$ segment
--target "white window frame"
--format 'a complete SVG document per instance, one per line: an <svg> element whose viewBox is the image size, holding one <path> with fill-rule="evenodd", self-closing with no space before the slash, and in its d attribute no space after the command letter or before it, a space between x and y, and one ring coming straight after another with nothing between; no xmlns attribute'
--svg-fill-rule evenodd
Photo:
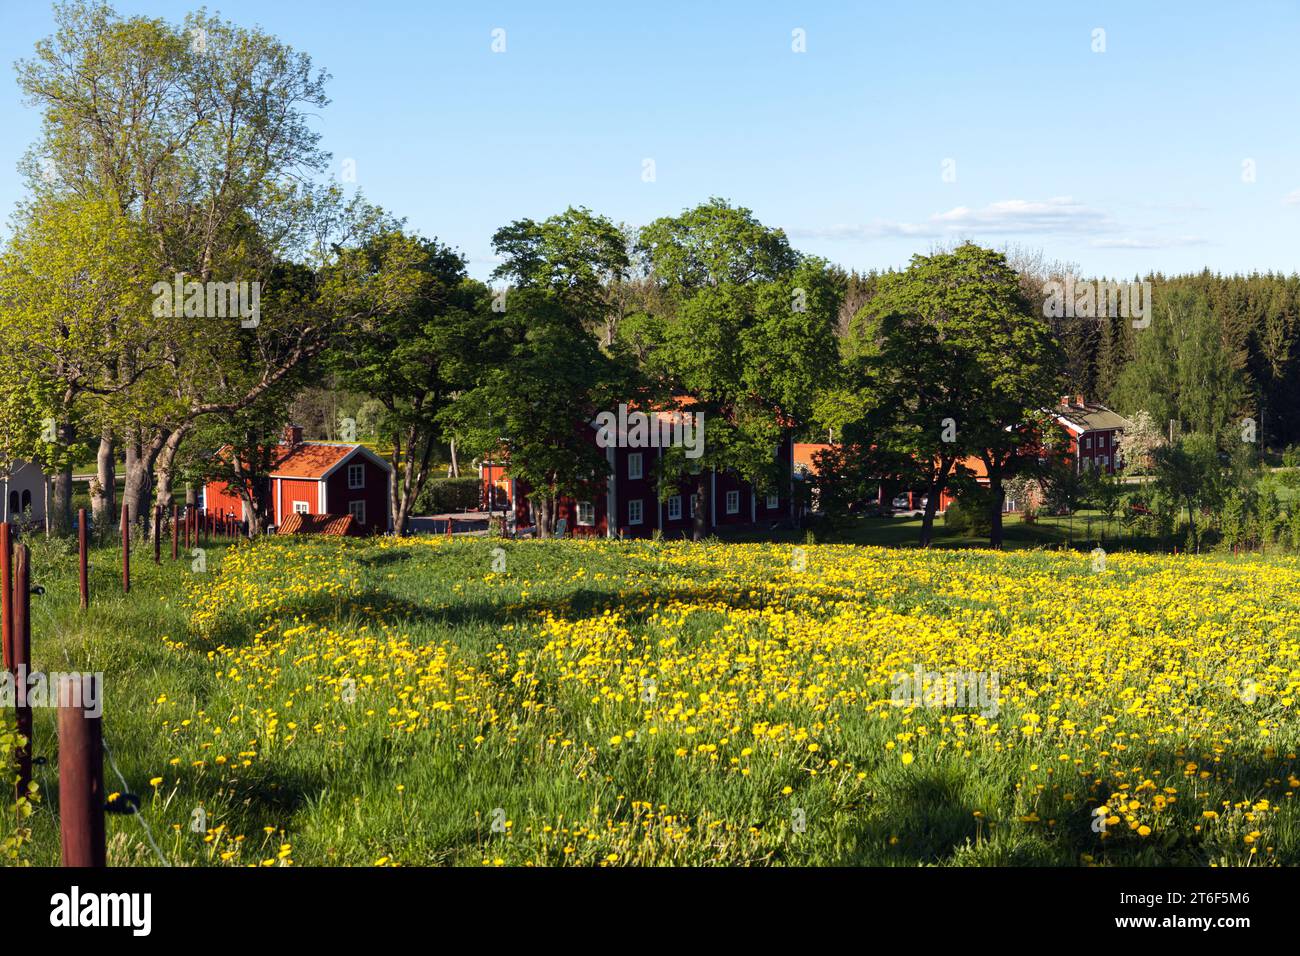
<svg viewBox="0 0 1300 956"><path fill-rule="evenodd" d="M365 486L365 467L364 463L348 464L348 490L355 490L363 489Z"/></svg>
<svg viewBox="0 0 1300 956"><path fill-rule="evenodd" d="M780 506L780 496L777 494L768 494L766 497L766 506L768 510L777 510Z"/></svg>
<svg viewBox="0 0 1300 956"><path fill-rule="evenodd" d="M642 525L644 518L644 512L643 499L630 499L628 502L628 521L629 525Z"/></svg>
<svg viewBox="0 0 1300 956"><path fill-rule="evenodd" d="M627 460L628 472L627 476L629 480L640 480L643 476L643 464L642 453L637 452L633 453L629 453Z"/></svg>
<svg viewBox="0 0 1300 956"><path fill-rule="evenodd" d="M594 504L590 501L577 501L575 511L575 518L577 526L588 527L594 526Z"/></svg>
<svg viewBox="0 0 1300 956"><path fill-rule="evenodd" d="M308 501L298 500L294 500L292 504L293 509L293 513L300 514L310 514L310 507Z"/></svg>
<svg viewBox="0 0 1300 956"><path fill-rule="evenodd" d="M366 525L366 502L363 500L349 502L349 513L357 524L364 526Z"/></svg>
<svg viewBox="0 0 1300 956"><path fill-rule="evenodd" d="M667 502L667 519L671 521L680 520L682 516L682 495L676 495L670 497Z"/></svg>
<svg viewBox="0 0 1300 956"><path fill-rule="evenodd" d="M740 492L737 490L728 490L725 496L725 510L727 515L738 514L740 510Z"/></svg>
<svg viewBox="0 0 1300 956"><path fill-rule="evenodd" d="M1103 454L1098 457L1099 468L1104 470L1108 466L1109 462L1108 455Z"/></svg>
<svg viewBox="0 0 1300 956"><path fill-rule="evenodd" d="M1085 436L1084 442L1084 446L1085 450L1092 450L1092 436Z"/></svg>

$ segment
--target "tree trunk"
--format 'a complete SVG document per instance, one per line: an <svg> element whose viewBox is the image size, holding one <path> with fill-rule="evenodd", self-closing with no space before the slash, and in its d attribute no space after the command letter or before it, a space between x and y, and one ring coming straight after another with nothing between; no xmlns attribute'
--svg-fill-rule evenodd
<svg viewBox="0 0 1300 956"><path fill-rule="evenodd" d="M433 453L434 439L432 432L428 433L417 467L412 454L418 438L414 426L408 434L408 453L399 471L395 465L394 476L391 484L390 503L394 517L394 534L406 535L414 505L427 481L429 464ZM401 474L401 485L397 483L397 474Z"/></svg>
<svg viewBox="0 0 1300 956"><path fill-rule="evenodd" d="M125 461L125 481L123 503L128 511L128 519L131 524L138 525L148 511L152 480L152 462L144 451L137 435L133 433L126 442Z"/></svg>
<svg viewBox="0 0 1300 956"><path fill-rule="evenodd" d="M699 474L695 476L695 487L693 492L694 512L692 526L692 537L694 541L700 541L704 539L708 530L708 488L707 475L702 469Z"/></svg>
<svg viewBox="0 0 1300 956"><path fill-rule="evenodd" d="M941 458L939 468L931 482L927 491L926 504L923 515L920 543L921 548L927 548L932 544L934 519L944 490L953 465L957 459L947 459Z"/></svg>
<svg viewBox="0 0 1300 956"><path fill-rule="evenodd" d="M1001 549L1003 544L1003 510L1005 495L1001 473L993 469L989 469L990 491L991 496L990 509L990 547L994 549Z"/></svg>
<svg viewBox="0 0 1300 956"><path fill-rule="evenodd" d="M72 464L67 464L56 472L53 481L53 494L47 514L47 527L53 535L62 536L70 534L72 527Z"/></svg>
<svg viewBox="0 0 1300 956"><path fill-rule="evenodd" d="M941 487L932 486L927 494L926 504L924 509L920 540L921 548L927 548L932 544L933 536L933 525L942 491Z"/></svg>
<svg viewBox="0 0 1300 956"><path fill-rule="evenodd" d="M450 456L449 473L448 477L456 478L460 478L456 442L453 438L450 443Z"/></svg>
<svg viewBox="0 0 1300 956"><path fill-rule="evenodd" d="M170 433L158 431L146 442L141 440L138 433L132 434L126 444L126 483L123 502L128 506L129 520L148 535L151 521L155 465L168 440Z"/></svg>
<svg viewBox="0 0 1300 956"><path fill-rule="evenodd" d="M155 469L155 503L169 510L173 501L173 484L175 459L187 430L182 426L168 436L160 451Z"/></svg>
<svg viewBox="0 0 1300 956"><path fill-rule="evenodd" d="M535 502L535 510L536 516L535 525L538 539L551 538L553 508L553 496L547 492L538 496Z"/></svg>
<svg viewBox="0 0 1300 956"><path fill-rule="evenodd" d="M104 429L101 436L97 457L97 468L96 477L91 489L91 502L94 528L101 530L111 527L114 521L114 515L119 513L116 501L116 474L115 451L111 429Z"/></svg>

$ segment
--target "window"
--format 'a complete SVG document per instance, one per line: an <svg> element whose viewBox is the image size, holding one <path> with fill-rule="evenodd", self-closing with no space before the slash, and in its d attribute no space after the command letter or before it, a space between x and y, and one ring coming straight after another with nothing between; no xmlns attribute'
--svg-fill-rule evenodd
<svg viewBox="0 0 1300 956"><path fill-rule="evenodd" d="M1092 446L1092 440L1091 436L1087 436L1084 440L1084 448L1090 450L1091 450Z"/></svg>
<svg viewBox="0 0 1300 956"><path fill-rule="evenodd" d="M353 464L348 466L348 489L360 489L365 487L365 468L364 464Z"/></svg>
<svg viewBox="0 0 1300 956"><path fill-rule="evenodd" d="M296 500L293 503L293 512L299 514L305 514L309 513L309 507L308 502L304 501Z"/></svg>
<svg viewBox="0 0 1300 956"><path fill-rule="evenodd" d="M738 490L726 491L726 514L735 514L739 512L740 504L740 494Z"/></svg>
<svg viewBox="0 0 1300 956"><path fill-rule="evenodd" d="M643 521L643 503L642 499L633 499L628 501L628 520L630 525L640 525Z"/></svg>
<svg viewBox="0 0 1300 956"><path fill-rule="evenodd" d="M1107 444L1107 435L1103 434L1098 437L1098 448L1105 448Z"/></svg>
<svg viewBox="0 0 1300 956"><path fill-rule="evenodd" d="M694 518L696 510L696 499L694 494L690 495L688 500L689 504L689 508L688 508L690 517Z"/></svg>
<svg viewBox="0 0 1300 956"><path fill-rule="evenodd" d="M594 506L592 502L588 501L578 501L576 507L576 523L580 526L594 526Z"/></svg>
<svg viewBox="0 0 1300 956"><path fill-rule="evenodd" d="M16 491L11 491L9 497L9 510L11 514L15 514L20 511L19 502L20 502L19 493Z"/></svg>
<svg viewBox="0 0 1300 956"><path fill-rule="evenodd" d="M634 480L641 479L643 475L642 460L642 454L638 452L628 454L628 480Z"/></svg>
<svg viewBox="0 0 1300 956"><path fill-rule="evenodd" d="M365 526L366 520L365 500L360 501L354 501L349 503L349 512L357 524Z"/></svg>
<svg viewBox="0 0 1300 956"><path fill-rule="evenodd" d="M20 511L26 513L31 508L32 502L31 490L23 490L20 503Z"/></svg>
<svg viewBox="0 0 1300 956"><path fill-rule="evenodd" d="M773 494L768 494L766 497L766 506L768 510L777 510L779 507L779 495Z"/></svg>
<svg viewBox="0 0 1300 956"><path fill-rule="evenodd" d="M668 520L680 520L682 513L682 499L680 495L669 497L667 504L667 514Z"/></svg>
<svg viewBox="0 0 1300 956"><path fill-rule="evenodd" d="M1107 468L1108 462L1108 456L1104 455L1099 455L1099 467L1103 469Z"/></svg>

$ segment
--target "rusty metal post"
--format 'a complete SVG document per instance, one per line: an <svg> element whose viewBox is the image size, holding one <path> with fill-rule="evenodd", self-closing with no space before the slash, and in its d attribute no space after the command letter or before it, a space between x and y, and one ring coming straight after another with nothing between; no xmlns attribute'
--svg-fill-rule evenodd
<svg viewBox="0 0 1300 956"><path fill-rule="evenodd" d="M30 597L31 593L29 548L23 543L16 548L13 587L13 635L11 669L16 675L19 689L16 708L17 730L25 741L16 748L14 755L18 773L15 794L18 798L26 795L31 776L31 761L33 725L32 710L26 694L31 665Z"/></svg>
<svg viewBox="0 0 1300 956"><path fill-rule="evenodd" d="M190 541L192 518L192 509L187 503L184 513L184 551L188 554L190 550Z"/></svg>
<svg viewBox="0 0 1300 956"><path fill-rule="evenodd" d="M80 605L83 611L89 608L88 558L88 533L86 508L78 510L78 537Z"/></svg>
<svg viewBox="0 0 1300 956"><path fill-rule="evenodd" d="M88 716L85 701L101 699L96 675L64 675L58 683L59 801L63 867L106 867L105 825L105 796L103 782L103 754L101 718Z"/></svg>

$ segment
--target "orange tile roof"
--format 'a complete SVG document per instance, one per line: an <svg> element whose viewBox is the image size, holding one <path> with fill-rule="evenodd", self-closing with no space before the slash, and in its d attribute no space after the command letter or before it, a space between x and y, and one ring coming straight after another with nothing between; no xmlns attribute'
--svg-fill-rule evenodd
<svg viewBox="0 0 1300 956"><path fill-rule="evenodd" d="M360 531L351 515L314 515L298 513L288 515L278 529L278 534L318 534L330 536L358 536Z"/></svg>
<svg viewBox="0 0 1300 956"><path fill-rule="evenodd" d="M354 444L331 444L311 442L305 442L292 447L282 443L276 446L277 455L271 466L270 473L272 477L293 478L318 478L361 446Z"/></svg>

